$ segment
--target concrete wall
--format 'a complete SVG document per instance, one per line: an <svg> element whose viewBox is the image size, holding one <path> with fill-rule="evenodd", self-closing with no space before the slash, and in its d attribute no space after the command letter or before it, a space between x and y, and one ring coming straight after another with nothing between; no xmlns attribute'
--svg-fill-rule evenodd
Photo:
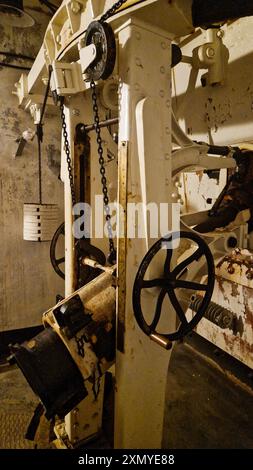
<svg viewBox="0 0 253 470"><path fill-rule="evenodd" d="M64 292L64 283L54 272L51 266L49 255L50 243L35 243L23 241L23 203L38 203L38 176L37 143L35 138L32 143L28 143L22 157L13 158L17 147L15 139L20 136L25 129L34 127L30 114L23 110L18 108L18 101L12 93L15 83L19 78L22 71L4 67L0 67L0 217L0 239L1 243L0 258L0 331L26 327L41 324L41 314L55 303L55 294ZM60 164L60 119L56 115L47 117L44 130L45 136L43 147L43 190L44 198L43 203L56 203L61 207L59 223L63 222L63 185L58 179ZM35 57L41 45L45 29L50 19L46 9L41 9L38 1L34 0L30 2L32 14L36 21L34 27L25 29L12 28L0 22L0 51L4 51L20 53ZM25 63L20 61L14 62L20 65ZM0 60L5 59L2 55Z"/></svg>

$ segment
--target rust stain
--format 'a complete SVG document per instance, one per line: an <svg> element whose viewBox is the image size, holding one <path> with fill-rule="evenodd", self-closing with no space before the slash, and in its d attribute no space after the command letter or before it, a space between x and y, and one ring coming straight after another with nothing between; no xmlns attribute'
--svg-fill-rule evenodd
<svg viewBox="0 0 253 470"><path fill-rule="evenodd" d="M249 354L250 356L253 352L253 344L250 344L248 343L239 336L227 336L223 331L223 336L226 344L230 351L232 352L234 351L234 347L237 342L237 346L238 345L242 355L245 357Z"/></svg>
<svg viewBox="0 0 253 470"><path fill-rule="evenodd" d="M245 310L245 323L251 327L253 330L253 312L250 307L249 302L252 298L252 294L251 289L245 288L243 294L244 292ZM253 303L252 304L253 306Z"/></svg>
<svg viewBox="0 0 253 470"><path fill-rule="evenodd" d="M225 290L223 284L223 280L224 282L223 278L217 275L216 276L215 275L216 281L218 285L218 287L222 294L225 295Z"/></svg>
<svg viewBox="0 0 253 470"><path fill-rule="evenodd" d="M231 283L232 291L232 296L236 298L239 294L238 284L233 282Z"/></svg>
<svg viewBox="0 0 253 470"><path fill-rule="evenodd" d="M199 183L201 183L202 180L204 175L204 173L201 169L201 171L197 171L196 174L197 175L199 179Z"/></svg>

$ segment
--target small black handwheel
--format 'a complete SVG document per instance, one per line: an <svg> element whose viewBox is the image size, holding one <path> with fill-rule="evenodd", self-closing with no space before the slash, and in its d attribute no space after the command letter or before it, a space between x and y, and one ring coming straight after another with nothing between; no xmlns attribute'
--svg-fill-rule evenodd
<svg viewBox="0 0 253 470"><path fill-rule="evenodd" d="M55 272L63 279L65 279L65 275L63 271L59 267L65 263L65 256L58 258L56 257L56 253L57 247L60 237L65 237L65 223L63 222L58 228L55 233L52 239L50 247L50 257L51 263Z"/></svg>
<svg viewBox="0 0 253 470"><path fill-rule="evenodd" d="M106 23L101 23L98 21L93 21L88 27L85 37L84 41L86 46L93 44L96 46L96 57L92 64L87 68L86 73L89 79L96 81L100 79L106 80L112 73L114 69L116 58L116 45L114 33L110 25Z"/></svg>
<svg viewBox="0 0 253 470"><path fill-rule="evenodd" d="M202 238L193 232L177 232L167 238L163 238L156 242L145 256L140 266L134 283L133 292L133 308L135 317L139 326L147 336L159 335L170 341L175 341L181 339L187 334L195 328L204 315L211 300L214 287L215 275L213 256L208 246ZM175 293L176 289L192 291L203 292L203 299L196 313L190 322L187 320L185 312ZM167 296L171 305L176 312L179 322L178 331L161 333L157 328L161 318L163 305ZM172 268L172 263L173 249L171 248L172 236L174 241L177 239L186 239L198 246L195 252ZM151 323L147 322L142 310L141 300L141 296L143 289L151 289L155 287L160 289ZM160 250L165 250L166 257L163 269L163 274L161 278L149 280L145 280L145 275L153 259ZM206 272L205 283L191 281L183 278L188 274L193 262L198 262L204 256Z"/></svg>
<svg viewBox="0 0 253 470"><path fill-rule="evenodd" d="M89 267L82 264L82 259L86 257L91 259L95 261L101 265L105 265L106 261L106 258L103 252L98 248L90 244L90 242L86 239L76 240L75 246L76 248L76 253L78 264L78 271L79 284L83 285L88 282L92 279L98 274L98 270ZM65 279L65 275L62 269L59 267L65 263L65 256L58 258L56 256L57 247L59 240L61 236L65 237L65 223L62 223L56 231L51 242L50 251L50 257L51 263L56 273L63 279Z"/></svg>

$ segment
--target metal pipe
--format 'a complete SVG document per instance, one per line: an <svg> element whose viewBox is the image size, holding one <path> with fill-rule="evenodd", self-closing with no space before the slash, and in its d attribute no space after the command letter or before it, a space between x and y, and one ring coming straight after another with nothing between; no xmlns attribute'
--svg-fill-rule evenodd
<svg viewBox="0 0 253 470"><path fill-rule="evenodd" d="M99 269L107 273L112 275L115 273L117 266L115 265L111 267L105 266L104 266L93 260L87 257L86 257L82 259L82 264L93 268L94 269Z"/></svg>
<svg viewBox="0 0 253 470"><path fill-rule="evenodd" d="M155 334L151 334L150 337L150 339L159 345L163 348L167 350L171 350L172 348L172 342L170 341L166 338L161 335Z"/></svg>
<svg viewBox="0 0 253 470"><path fill-rule="evenodd" d="M119 118L117 117L118 118L113 118L102 121L100 121L99 126L99 128L109 127L111 126L119 123ZM95 130L95 125L94 123L86 126L85 127L85 131L88 132Z"/></svg>

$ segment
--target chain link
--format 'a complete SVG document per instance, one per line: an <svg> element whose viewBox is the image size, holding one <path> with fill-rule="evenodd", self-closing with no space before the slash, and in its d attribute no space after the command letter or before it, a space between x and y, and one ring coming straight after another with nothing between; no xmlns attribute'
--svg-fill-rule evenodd
<svg viewBox="0 0 253 470"><path fill-rule="evenodd" d="M116 13L116 12L122 5L128 1L129 0L119 0L109 9L101 16L100 21L102 23L106 21L112 16Z"/></svg>
<svg viewBox="0 0 253 470"><path fill-rule="evenodd" d="M64 142L64 147L66 155L67 167L69 177L71 193L72 203L73 207L76 203L76 198L74 180L72 165L71 155L67 129L66 120L64 110L64 98L60 97L60 110L61 114L62 126Z"/></svg>
<svg viewBox="0 0 253 470"><path fill-rule="evenodd" d="M84 348L86 341L87 343L86 337L87 336L83 335L82 336L78 338L79 337L75 336L75 339L77 347L77 352L80 357L84 358L85 356L85 352Z"/></svg>
<svg viewBox="0 0 253 470"><path fill-rule="evenodd" d="M95 131L97 136L98 152L99 159L102 189L104 205L109 241L109 248L112 264L115 262L116 255L116 251L114 246L112 225L111 224L111 215L109 203L109 200L106 175L105 160L103 154L103 150L101 134L97 100L96 87L95 82L92 80L90 84L92 92L92 99L93 105L94 119Z"/></svg>
<svg viewBox="0 0 253 470"><path fill-rule="evenodd" d="M111 216L109 202L106 174L105 165L105 161L103 155L103 150L101 134L99 123L99 118L97 101L96 86L94 80L91 80L90 84L92 92L93 109L94 113L94 119L95 129L97 137L98 151L101 179L104 204L109 241L109 252L110 250L109 260L111 264L115 264L117 255L116 256L116 251L114 246L112 226L111 223ZM109 19L123 4L127 2L127 0L119 0L109 9L102 15L100 19L100 23L103 23Z"/></svg>
<svg viewBox="0 0 253 470"><path fill-rule="evenodd" d="M99 118L97 101L96 88L95 82L92 79L91 84L95 127L97 137L98 151L103 196L109 241L110 261L113 265L116 261L116 251L114 246L112 226L111 223L111 216L109 202L106 174L105 165L105 161L103 155L103 150L102 141L99 123ZM67 166L70 184L72 203L73 207L76 203L76 199L71 157L70 146L68 136L66 121L64 110L64 98L60 97L60 108L65 151L66 155ZM101 16L100 21L102 23L109 19L127 0L119 0L109 9Z"/></svg>

